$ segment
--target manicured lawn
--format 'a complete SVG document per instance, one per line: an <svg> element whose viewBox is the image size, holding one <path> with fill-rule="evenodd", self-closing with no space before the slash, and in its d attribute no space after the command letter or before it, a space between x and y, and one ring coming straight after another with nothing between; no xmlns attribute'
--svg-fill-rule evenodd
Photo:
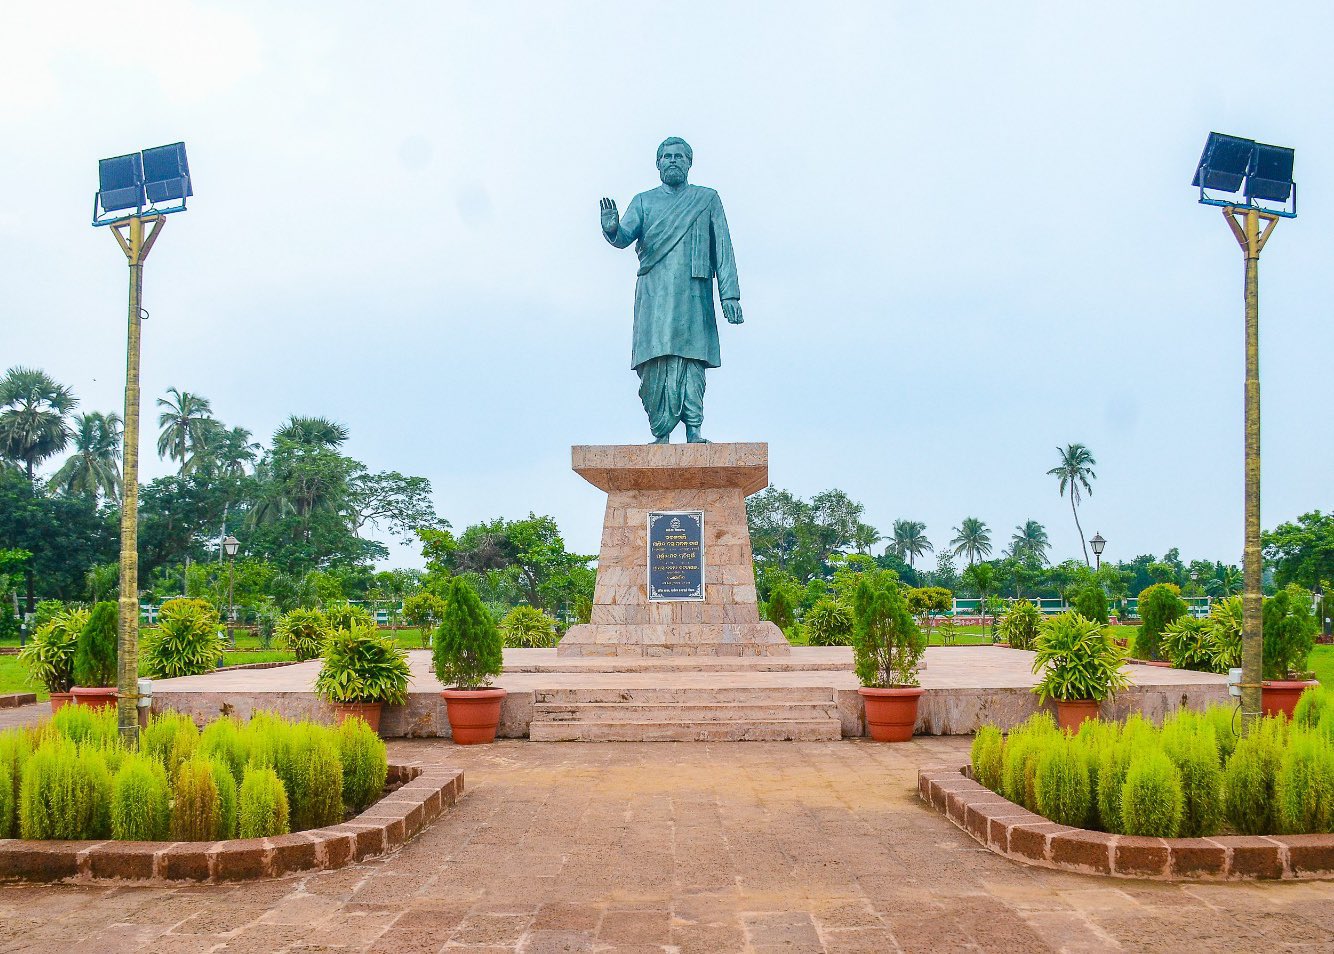
<svg viewBox="0 0 1334 954"><path fill-rule="evenodd" d="M37 692L39 700L49 699L49 694L41 687L30 682L27 668L20 663L16 655L2 655L0 659L0 694L24 692Z"/></svg>
<svg viewBox="0 0 1334 954"><path fill-rule="evenodd" d="M1334 645L1318 645L1314 649L1309 659L1308 665L1323 686L1334 686Z"/></svg>
<svg viewBox="0 0 1334 954"><path fill-rule="evenodd" d="M224 654L222 667L253 663L288 661L295 661L295 654L282 650L256 650L245 650L231 651Z"/></svg>

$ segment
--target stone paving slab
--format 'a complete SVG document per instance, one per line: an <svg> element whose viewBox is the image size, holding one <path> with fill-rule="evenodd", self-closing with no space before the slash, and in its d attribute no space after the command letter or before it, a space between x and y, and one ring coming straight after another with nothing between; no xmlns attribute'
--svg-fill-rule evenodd
<svg viewBox="0 0 1334 954"><path fill-rule="evenodd" d="M391 857L334 871L233 887L0 887L0 951L309 952L320 950L406 953L448 951L874 951L878 952L1225 951L1257 947L1310 952L1334 950L1334 883L1204 884L1141 883L1022 867L992 854L918 802L914 789L918 766L961 758L968 740L929 738L895 746L856 741L813 743L617 743L598 746L517 742L466 748L424 739L391 743L391 759L462 767L471 791L454 810Z"/></svg>

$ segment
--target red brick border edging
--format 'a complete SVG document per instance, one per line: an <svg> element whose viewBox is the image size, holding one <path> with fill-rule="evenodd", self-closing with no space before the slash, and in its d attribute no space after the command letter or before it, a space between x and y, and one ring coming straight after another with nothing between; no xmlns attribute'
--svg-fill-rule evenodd
<svg viewBox="0 0 1334 954"><path fill-rule="evenodd" d="M465 786L462 770L390 765L386 795L364 812L342 824L275 837L201 842L52 841L0 839L0 881L59 882L104 880L230 882L276 877L297 872L334 869L398 849L461 797Z"/></svg>
<svg viewBox="0 0 1334 954"><path fill-rule="evenodd" d="M968 765L928 765L918 771L918 797L992 851L1021 863L1062 870L1127 878L1170 880L1308 879L1334 877L1334 835L1218 836L1206 838L1155 838L1111 834L1056 824L1009 801L967 776Z"/></svg>

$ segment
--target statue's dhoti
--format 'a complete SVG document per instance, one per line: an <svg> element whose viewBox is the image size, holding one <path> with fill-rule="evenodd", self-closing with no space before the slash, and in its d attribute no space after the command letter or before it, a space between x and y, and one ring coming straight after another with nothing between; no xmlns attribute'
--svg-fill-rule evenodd
<svg viewBox="0 0 1334 954"><path fill-rule="evenodd" d="M705 375L707 365L705 361L674 355L663 355L646 361L637 368L641 381L639 393L655 439L667 438L679 423L685 423L687 427L698 428L702 425L702 408L706 384Z"/></svg>

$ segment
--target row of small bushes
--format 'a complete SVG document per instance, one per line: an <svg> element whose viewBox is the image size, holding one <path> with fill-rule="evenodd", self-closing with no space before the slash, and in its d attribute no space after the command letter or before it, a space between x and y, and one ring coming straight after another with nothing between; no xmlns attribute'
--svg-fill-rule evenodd
<svg viewBox="0 0 1334 954"><path fill-rule="evenodd" d="M336 729L306 722L294 723L261 712L247 722L224 716L199 729L189 717L169 712L152 718L141 734L138 752L122 745L114 710L98 711L82 706L66 706L41 726L0 732L0 837L193 841L271 836L334 824L368 806L382 792L388 772L384 741L361 719L349 719Z"/></svg>
<svg viewBox="0 0 1334 954"><path fill-rule="evenodd" d="M994 725L976 733L971 755L974 776L980 784L1057 823L1121 834L1167 837L1197 837L1231 831L1243 834L1334 833L1334 691L1314 689L1304 693L1291 723L1282 716L1262 719L1246 738L1236 738L1233 709L1216 705L1201 713L1181 709L1158 728L1136 714L1123 724L1089 720L1073 736L1058 730L1050 715L1040 712L1004 737Z"/></svg>

